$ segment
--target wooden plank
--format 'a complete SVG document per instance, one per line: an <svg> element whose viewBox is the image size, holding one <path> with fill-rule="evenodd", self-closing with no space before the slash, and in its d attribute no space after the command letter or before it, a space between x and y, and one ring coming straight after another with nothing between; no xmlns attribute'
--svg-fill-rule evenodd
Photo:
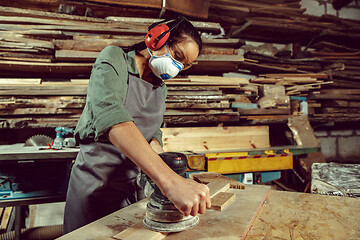
<svg viewBox="0 0 360 240"><path fill-rule="evenodd" d="M42 78L0 78L0 84L3 85L10 85L15 84L13 85L24 84L40 84L42 80L40 79Z"/></svg>
<svg viewBox="0 0 360 240"><path fill-rule="evenodd" d="M165 8L166 9L177 12L187 15L199 17L203 18L207 18L208 16L209 0L198 1L197 3L193 3L192 1L184 1L184 2L181 7L177 2L178 1L171 0L166 3ZM103 3L115 5L119 5L137 7L156 8L161 9L162 5L162 2L158 0L144 1L139 0L135 1L131 1L131 2L123 0L89 0L92 2L99 3Z"/></svg>
<svg viewBox="0 0 360 240"><path fill-rule="evenodd" d="M281 77L279 78L286 77L304 77L317 78L326 79L328 78L328 74L324 74L308 73L299 74L290 73L280 74L282 73L278 73L274 74L261 74L258 76L263 76L272 78L273 77Z"/></svg>
<svg viewBox="0 0 360 240"><path fill-rule="evenodd" d="M87 86L83 86L77 85L76 87L69 85L61 85L57 86L47 85L39 84L41 85L34 85L28 84L30 85L16 85L0 86L0 95L8 96L17 95L23 96L26 95L30 96L47 95L73 96L77 96L78 95L82 96L86 96L87 92Z"/></svg>
<svg viewBox="0 0 360 240"><path fill-rule="evenodd" d="M91 71L93 63L39 63L33 62L11 61L0 61L0 72L6 73L7 72L14 72L20 75L20 72L24 77L24 73L35 73L38 75L45 72L48 77L51 73L54 77L54 75L59 76L59 74L70 74L70 72L73 76L75 71L78 75L85 74L89 75ZM10 74L5 74L8 75Z"/></svg>
<svg viewBox="0 0 360 240"><path fill-rule="evenodd" d="M164 123L168 124L168 126L172 125L183 124L199 124L206 123L206 124L210 123L214 123L218 124L220 121L221 123L228 122L234 122L234 123L239 121L239 115L212 115L208 114L210 115L203 115L183 116L164 116Z"/></svg>
<svg viewBox="0 0 360 240"><path fill-rule="evenodd" d="M11 217L11 213L13 209L13 207L6 207L4 210L2 219L1 220L0 229L2 230L6 230L9 223L10 217Z"/></svg>
<svg viewBox="0 0 360 240"><path fill-rule="evenodd" d="M221 174L214 172L202 172L200 173L189 173L189 177L199 182L207 184L207 183L214 182L221 182L228 183L230 184L230 188L243 189L245 188L245 185L242 183L233 179L227 177Z"/></svg>
<svg viewBox="0 0 360 240"><path fill-rule="evenodd" d="M261 109L237 109L238 112L242 115L290 115L290 113L291 113L289 108L277 108L263 109L259 108Z"/></svg>
<svg viewBox="0 0 360 240"><path fill-rule="evenodd" d="M200 96L217 95L222 95L223 92L221 90L213 91L208 90L204 91L187 91L181 90L183 91L172 90L168 90L168 96L172 96L175 95L179 96L184 95L195 95Z"/></svg>
<svg viewBox="0 0 360 240"><path fill-rule="evenodd" d="M323 103L324 106L335 107L344 107L349 108L356 107L360 107L360 102L353 101L337 100L329 100L331 101L327 101Z"/></svg>
<svg viewBox="0 0 360 240"><path fill-rule="evenodd" d="M100 52L84 51L64 50L57 50L55 53L55 59L58 61L63 61L68 62L66 61L75 62L94 62L96 59L99 53Z"/></svg>
<svg viewBox="0 0 360 240"><path fill-rule="evenodd" d="M162 128L164 148L165 151L209 151L229 149L247 149L265 147L269 147L269 130L267 126L251 126L249 127L211 127L177 128Z"/></svg>
<svg viewBox="0 0 360 240"><path fill-rule="evenodd" d="M321 92L321 94L335 94L344 95L342 94L351 95L360 95L360 89L322 89Z"/></svg>
<svg viewBox="0 0 360 240"><path fill-rule="evenodd" d="M210 198L214 197L216 195L220 192L224 192L228 190L230 187L230 183L222 182L209 182L207 185L210 191Z"/></svg>
<svg viewBox="0 0 360 240"><path fill-rule="evenodd" d="M57 115L66 114L81 114L83 110L84 109L71 109L53 108L18 108L14 109L0 109L0 116L19 115L24 115L43 114L59 114Z"/></svg>
<svg viewBox="0 0 360 240"><path fill-rule="evenodd" d="M180 102L178 103L166 103L166 107L167 109L174 108L181 108L188 109L193 108L198 109L198 108L202 109L221 108L228 108L230 107L230 103L228 102L210 103L205 103L187 102Z"/></svg>
<svg viewBox="0 0 360 240"><path fill-rule="evenodd" d="M112 239L123 240L160 240L165 238L167 234L167 233L156 232L146 228L142 222L140 222L128 228L116 235L112 237Z"/></svg>
<svg viewBox="0 0 360 240"><path fill-rule="evenodd" d="M60 19L77 21L81 21L93 23L98 23L125 22L128 24L141 25L148 26L155 22L161 21L165 19L158 19L159 11L153 12L148 11L149 15L154 17L152 18L146 17L142 18L136 17L129 17L129 15L123 14L121 15L127 15L124 17L118 17L124 12L112 6L104 6L99 8L99 5L92 5L88 3L79 3L83 6L77 5L77 10L81 8L88 7L95 11L97 13L97 17L80 16L67 14L56 13L55 10L49 13L49 1L46 0L42 3L47 7L46 11L40 11L27 9L23 9L12 7L8 7L0 6L0 13L9 16L21 16L36 17L42 19ZM220 31L220 24L215 22L211 22L191 21L194 26L200 30L204 30L213 31L217 32ZM59 8L58 7L60 3L56 1L52 1L56 4L55 8ZM111 14L115 15L116 13L117 17L110 17ZM138 10L140 11L144 12L144 10ZM40 0L36 2L42 2ZM74 1L72 4L76 4ZM126 11L130 9L125 9ZM136 14L137 16L140 14Z"/></svg>
<svg viewBox="0 0 360 240"><path fill-rule="evenodd" d="M62 108L83 109L85 105L86 101L86 96L57 96L29 97L2 96L0 99L0 109L7 109L30 108Z"/></svg>
<svg viewBox="0 0 360 240"><path fill-rule="evenodd" d="M248 80L244 78L222 77L213 76L195 75L189 75L188 78L190 81L191 82L204 82L209 83L228 84L232 84L237 85L244 84L248 84L249 82Z"/></svg>
<svg viewBox="0 0 360 240"><path fill-rule="evenodd" d="M4 210L4 208L0 208L0 221L2 219L2 215Z"/></svg>
<svg viewBox="0 0 360 240"><path fill-rule="evenodd" d="M214 196L211 200L211 209L218 210L216 211L221 211L225 209L231 202L235 200L236 196L234 193L222 192L220 192Z"/></svg>
<svg viewBox="0 0 360 240"><path fill-rule="evenodd" d="M332 94L321 94L315 95L317 94L313 94L309 96L309 99L324 100L332 99L335 100L360 100L360 96L356 95L350 95Z"/></svg>
<svg viewBox="0 0 360 240"><path fill-rule="evenodd" d="M229 109L209 110L189 110L191 109L183 110L179 110L169 109L165 112L164 116L177 116L196 115L211 115L209 114L216 115L220 114L227 115L233 115L237 116L239 114Z"/></svg>

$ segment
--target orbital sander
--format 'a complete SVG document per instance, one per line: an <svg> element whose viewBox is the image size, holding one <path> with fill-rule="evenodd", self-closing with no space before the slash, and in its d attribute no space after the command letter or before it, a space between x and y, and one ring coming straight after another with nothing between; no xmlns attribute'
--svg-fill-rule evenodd
<svg viewBox="0 0 360 240"><path fill-rule="evenodd" d="M150 200L147 205L146 211L146 215L143 221L144 225L151 230L162 232L178 232L186 230L191 228L198 224L199 220L199 216L184 216L161 192L159 188L155 184L154 188L154 192L150 195ZM181 176L186 178L187 159L185 155L181 153L173 152L164 152L159 155L168 166L175 172Z"/></svg>

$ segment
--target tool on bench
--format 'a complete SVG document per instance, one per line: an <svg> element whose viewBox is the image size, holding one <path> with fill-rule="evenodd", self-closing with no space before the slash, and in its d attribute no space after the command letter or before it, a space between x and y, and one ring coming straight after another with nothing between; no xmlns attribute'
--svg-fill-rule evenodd
<svg viewBox="0 0 360 240"><path fill-rule="evenodd" d="M162 232L179 232L193 227L198 224L199 220L199 216L184 216L161 192L159 188L155 184L154 188L154 192L151 194L149 203L147 204L146 213L143 223L146 227L152 230ZM185 155L181 153L173 152L167 152L159 154L159 155L168 166L174 171L182 177L186 177L187 159Z"/></svg>
<svg viewBox="0 0 360 240"><path fill-rule="evenodd" d="M74 130L73 128L61 127L57 127L55 128L56 134L56 138L54 139L54 143L52 146L53 149L62 149L64 146L69 147L75 147L75 145L76 143L74 138L65 138L65 141L63 137L69 134L73 134ZM64 145L65 144L67 145Z"/></svg>

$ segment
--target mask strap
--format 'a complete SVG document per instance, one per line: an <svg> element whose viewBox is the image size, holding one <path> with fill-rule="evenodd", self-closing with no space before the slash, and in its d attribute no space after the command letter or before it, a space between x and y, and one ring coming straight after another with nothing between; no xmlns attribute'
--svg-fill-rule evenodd
<svg viewBox="0 0 360 240"><path fill-rule="evenodd" d="M166 42L166 48L167 52L165 56L169 56L168 44ZM148 47L147 49L151 57L156 57L158 56L154 56L149 49Z"/></svg>
<svg viewBox="0 0 360 240"><path fill-rule="evenodd" d="M148 47L147 49L151 57L153 57L152 53L150 51Z"/></svg>
<svg viewBox="0 0 360 240"><path fill-rule="evenodd" d="M169 56L168 44L166 42L166 49L167 51L166 56Z"/></svg>

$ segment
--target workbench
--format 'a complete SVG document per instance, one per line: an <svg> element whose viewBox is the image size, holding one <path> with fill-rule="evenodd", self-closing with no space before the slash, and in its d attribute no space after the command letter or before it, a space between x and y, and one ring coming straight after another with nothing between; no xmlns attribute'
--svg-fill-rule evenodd
<svg viewBox="0 0 360 240"><path fill-rule="evenodd" d="M200 223L195 227L186 231L167 235L164 239L170 240L199 239L262 239L360 239L360 199L349 198L334 196L327 196L304 193L299 193L270 190L270 186L256 185L246 185L245 190L235 189L229 189L228 192L236 193L236 199L226 208L222 211L208 210L206 214L200 216ZM139 226L144 216L147 199L145 199L109 215L61 237L59 240L76 239L119 239L114 237L119 233L134 226Z"/></svg>
<svg viewBox="0 0 360 240"><path fill-rule="evenodd" d="M39 147L31 146L24 147L23 143L8 145L0 145L0 175L3 183L0 186L0 207L28 205L33 204L64 201L72 162L76 158L79 148L64 148L60 150L44 149L39 151Z"/></svg>
<svg viewBox="0 0 360 240"><path fill-rule="evenodd" d="M37 147L30 146L24 147L23 143L8 145L0 145L0 208L9 207L15 207L15 211L11 212L9 223L6 229L8 233L15 224L15 239L20 239L20 229L23 224L24 218L21 213L21 207L35 204L59 202L65 201L68 181L70 173L72 162L76 158L79 148L65 148L57 151L45 148L41 150Z"/></svg>

